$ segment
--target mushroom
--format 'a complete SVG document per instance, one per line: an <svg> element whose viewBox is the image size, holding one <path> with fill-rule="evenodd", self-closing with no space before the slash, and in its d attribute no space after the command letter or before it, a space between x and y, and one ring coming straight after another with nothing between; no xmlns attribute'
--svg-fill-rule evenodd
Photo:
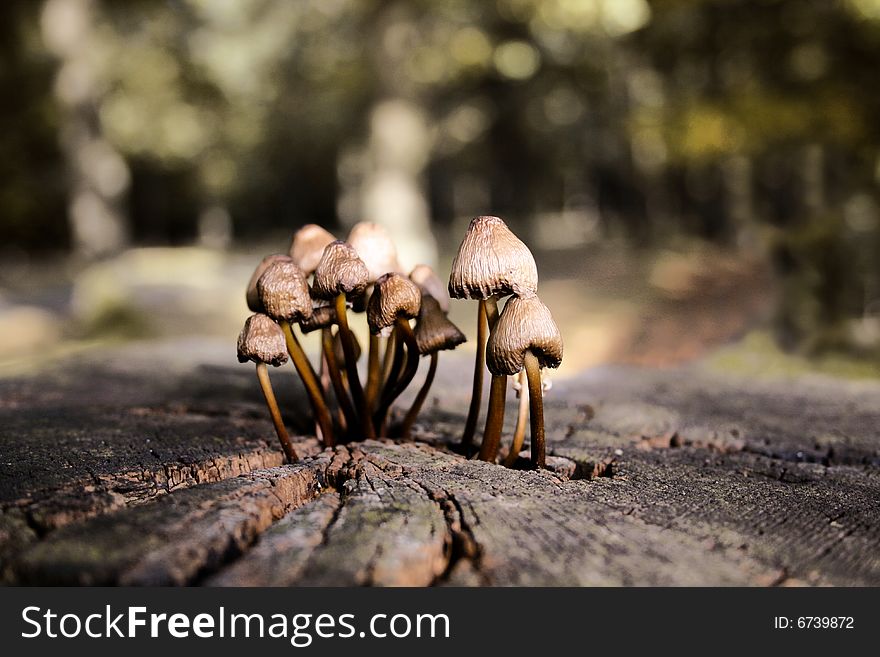
<svg viewBox="0 0 880 657"><path fill-rule="evenodd" d="M249 309L253 312L260 313L264 311L257 289L257 282L267 268L276 262L288 262L292 260L289 256L281 254L273 254L265 257L256 267L247 286L246 293L246 301Z"/></svg>
<svg viewBox="0 0 880 657"><path fill-rule="evenodd" d="M423 264L418 264L411 272L409 277L420 289L423 295L429 295L437 301L443 313L448 314L450 307L450 299L447 286L439 277L430 266Z"/></svg>
<svg viewBox="0 0 880 657"><path fill-rule="evenodd" d="M379 224L368 222L358 222L350 231L347 241L355 250L364 263L368 270L371 283L375 283L382 275L392 272L401 272L396 247L387 230Z"/></svg>
<svg viewBox="0 0 880 657"><path fill-rule="evenodd" d="M316 300L312 299L312 314L307 317L303 317L299 322L300 328L303 333L307 334L317 330L331 327L337 323L337 318L335 304L324 300Z"/></svg>
<svg viewBox="0 0 880 657"><path fill-rule="evenodd" d="M436 373L439 351L453 349L466 341L466 337L447 317L439 301L429 294L422 293L421 304L415 330L414 332L419 353L423 356L430 355L430 365L426 378L400 428L400 434L403 439L409 439L412 428L430 391Z"/></svg>
<svg viewBox="0 0 880 657"><path fill-rule="evenodd" d="M394 359L389 376L382 391L377 409L373 416L375 426L381 430L389 408L412 380L418 368L419 354L417 342L408 320L417 318L421 304L421 294L417 286L407 278L398 273L388 273L378 278L367 308L367 320L372 334L390 334L392 329L397 332L398 338L396 342ZM402 375L398 376L402 365L404 344L406 348L406 366Z"/></svg>
<svg viewBox="0 0 880 657"><path fill-rule="evenodd" d="M513 375L525 369L528 382L530 405L531 443L531 460L534 466L540 468L546 466L541 369L545 367L556 368L560 365L563 354L563 344L560 332L549 310L535 294L523 297L515 296L508 300L488 341L487 354L487 366L493 375Z"/></svg>
<svg viewBox="0 0 880 657"><path fill-rule="evenodd" d="M332 446L334 442L332 420L314 371L292 329L292 324L310 316L313 310L305 275L292 261L278 261L270 265L257 281L257 291L266 314L280 325L292 360L306 390L325 446Z"/></svg>
<svg viewBox="0 0 880 657"><path fill-rule="evenodd" d="M327 245L336 239L333 235L323 228L315 224L305 224L294 234L289 251L291 259L297 264L306 276L312 275L317 266Z"/></svg>
<svg viewBox="0 0 880 657"><path fill-rule="evenodd" d="M288 358L285 346L284 336L279 326L264 314L256 313L247 319L238 338L237 346L238 360L243 363L249 361L255 362L257 375L277 436L288 461L292 463L299 459L284 425L268 373L267 363L277 367L287 362Z"/></svg>
<svg viewBox="0 0 880 657"><path fill-rule="evenodd" d="M296 231L292 239L289 251L291 257L307 277L313 274L327 244L335 240L334 236L322 227L315 224L306 224ZM319 378L324 396L328 394L331 380L329 370L329 366L322 352L319 364Z"/></svg>
<svg viewBox="0 0 880 657"><path fill-rule="evenodd" d="M314 273L313 294L320 299L334 300L340 337L344 352L349 385L362 429L367 439L375 438L375 433L363 389L360 382L355 355L353 335L349 326L347 311L348 299L356 299L364 294L369 280L369 272L353 247L344 242L338 240L328 244Z"/></svg>
<svg viewBox="0 0 880 657"><path fill-rule="evenodd" d="M499 296L535 294L538 280L536 264L529 248L515 236L500 218L492 216L478 216L472 220L453 262L448 288L451 297L479 299L477 345L471 401L462 440L462 447L468 449L472 443L480 408L487 334L487 330L491 332L498 317L497 300ZM480 451L480 459L494 460L503 424L506 383L506 376L493 376L483 442Z"/></svg>
<svg viewBox="0 0 880 657"><path fill-rule="evenodd" d="M381 276L390 272L399 272L401 268L398 259L396 246L385 228L379 224L368 222L359 222L351 229L347 241L355 250L366 266L369 273L369 285L373 286ZM382 383L382 371L379 354L381 347L380 336L370 333L367 378L365 394L369 408L372 409ZM386 349L390 354L391 346L386 344ZM359 311L364 308L354 307Z"/></svg>

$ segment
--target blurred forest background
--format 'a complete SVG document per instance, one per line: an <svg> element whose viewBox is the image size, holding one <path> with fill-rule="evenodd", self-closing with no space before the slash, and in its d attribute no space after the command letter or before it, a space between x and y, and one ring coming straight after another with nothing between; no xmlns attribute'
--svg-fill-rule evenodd
<svg viewBox="0 0 880 657"><path fill-rule="evenodd" d="M498 214L535 250L542 278L541 292L563 326L569 371L601 362L669 365L708 354L721 366L755 368L823 367L858 375L880 374L880 0L303 0L49 0L0 3L0 358L12 363L104 341L173 334L234 336L246 314L242 288L262 254L286 250L292 232L303 223L318 222L343 236L358 219L382 222L395 234L405 266L428 261L444 273L471 215ZM472 335L472 307L458 303L454 316Z"/></svg>

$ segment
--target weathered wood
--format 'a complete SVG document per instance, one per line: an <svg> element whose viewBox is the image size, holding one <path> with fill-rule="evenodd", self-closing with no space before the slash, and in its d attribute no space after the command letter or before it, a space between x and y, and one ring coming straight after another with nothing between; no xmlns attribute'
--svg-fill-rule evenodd
<svg viewBox="0 0 880 657"><path fill-rule="evenodd" d="M247 548L256 536L291 510L311 501L325 488L330 456L325 454L301 464L277 467L209 484L192 487L145 504L60 529L27 550L18 561L16 568L19 579L26 583L159 585L193 583L204 571L212 571Z"/></svg>
<svg viewBox="0 0 880 657"><path fill-rule="evenodd" d="M214 365L183 365L158 377L163 361L146 351L142 359L109 366L75 362L61 374L0 383L3 469L0 479L0 555L5 582L251 585L699 585L880 584L880 386L813 379L796 383L739 381L694 368L664 371L611 368L557 383L547 400L549 471L512 470L468 459L451 450L466 411L467 391L455 383L469 360L448 357L435 385L435 400L415 431L421 442L370 441L321 453L313 440L299 450L311 455L298 465L283 466L250 372ZM288 409L307 407L287 371L291 386L282 385L287 418L305 432L306 419ZM93 384L91 392L72 383L83 371ZM515 414L508 412L507 441Z"/></svg>

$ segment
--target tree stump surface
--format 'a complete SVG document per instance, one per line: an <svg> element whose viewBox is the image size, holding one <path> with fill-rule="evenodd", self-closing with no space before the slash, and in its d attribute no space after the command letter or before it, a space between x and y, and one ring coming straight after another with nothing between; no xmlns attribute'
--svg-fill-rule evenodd
<svg viewBox="0 0 880 657"><path fill-rule="evenodd" d="M556 382L546 401L549 471L529 471L524 452L516 470L465 458L454 450L467 407L471 361L467 354L442 356L434 391L411 443L376 440L321 450L314 438L297 438L301 462L285 466L250 367L234 364L230 347L179 342L124 346L70 358L34 374L0 381L0 575L5 584L286 585L879 585L880 576L880 385L811 377L795 381L748 380L718 375L698 366L669 370L608 367ZM287 366L271 372L288 426L302 437L310 433L303 392ZM510 393L504 441L509 442L517 402Z"/></svg>

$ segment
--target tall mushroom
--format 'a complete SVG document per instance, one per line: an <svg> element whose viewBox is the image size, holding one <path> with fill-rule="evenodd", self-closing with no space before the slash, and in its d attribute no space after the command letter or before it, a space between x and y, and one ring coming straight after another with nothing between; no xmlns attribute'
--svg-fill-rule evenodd
<svg viewBox="0 0 880 657"><path fill-rule="evenodd" d="M381 276L390 272L399 272L401 268L398 259L396 246L385 228L381 225L369 222L359 222L352 227L347 240L365 264L369 273L369 285L373 286ZM379 352L381 348L380 336L370 333L368 357L367 382L365 392L368 407L372 410L382 382Z"/></svg>
<svg viewBox="0 0 880 657"><path fill-rule="evenodd" d="M472 443L480 408L487 334L493 328L498 316L497 299L502 296L535 294L538 282L537 267L529 248L514 235L500 218L492 216L478 216L472 220L453 262L448 288L451 297L479 299L478 327L472 396L461 445L467 450ZM493 460L499 443L503 422L506 391L506 376L493 376L485 431L480 453L480 459Z"/></svg>
<svg viewBox="0 0 880 657"><path fill-rule="evenodd" d="M348 381L364 435L368 439L375 438L375 433L363 389L360 382L355 355L354 341L348 321L347 306L349 299L357 299L365 293L369 278L369 272L355 250L347 243L337 240L327 246L315 271L312 289L316 298L334 300L340 337L344 351Z"/></svg>
<svg viewBox="0 0 880 657"><path fill-rule="evenodd" d="M398 335L394 360L389 377L382 391L377 409L372 417L375 425L381 432L388 411L396 398L403 392L412 380L418 368L419 354L417 342L408 320L417 318L421 304L421 294L417 286L407 278L398 273L388 273L378 278L367 308L367 318L371 333L377 335L395 330ZM398 377L403 359L403 345L406 345L406 366L402 374Z"/></svg>
<svg viewBox="0 0 880 657"><path fill-rule="evenodd" d="M541 468L545 466L545 447L541 369L545 367L556 368L560 365L563 354L563 344L561 334L549 310L535 294L523 297L515 296L508 300L488 341L487 356L487 366L492 374L512 376L525 368L528 382L530 406L531 442L531 461L535 467Z"/></svg>
<svg viewBox="0 0 880 657"><path fill-rule="evenodd" d="M430 366L424 382L400 427L400 434L403 439L409 439L414 424L428 395L436 373L439 351L453 349L466 341L466 337L447 317L439 301L429 294L423 293L418 317L414 333L419 353L423 356L430 356Z"/></svg>
<svg viewBox="0 0 880 657"><path fill-rule="evenodd" d="M264 314L257 313L247 319L239 336L237 344L237 355L240 362L252 361L256 363L257 377L277 435L282 448L288 461L292 463L299 459L284 425L268 373L267 364L277 367L287 362L288 358L283 333L277 324Z"/></svg>
<svg viewBox="0 0 880 657"><path fill-rule="evenodd" d="M314 371L293 331L292 324L310 316L313 312L312 303L305 275L292 261L280 261L271 264L257 281L258 294L266 314L280 325L292 360L305 388L325 446L332 446L334 442L332 420Z"/></svg>
<svg viewBox="0 0 880 657"><path fill-rule="evenodd" d="M306 224L296 231L293 237L289 251L291 259L297 264L306 276L311 275L317 267L327 245L336 239L333 235L323 228L315 224Z"/></svg>
<svg viewBox="0 0 880 657"><path fill-rule="evenodd" d="M296 231L292 239L289 251L291 258L300 268L307 277L312 275L323 254L324 250L329 243L335 240L334 236L322 227L315 224L306 224ZM323 392L327 395L331 381L331 377L328 364L322 350L320 361L319 376Z"/></svg>

